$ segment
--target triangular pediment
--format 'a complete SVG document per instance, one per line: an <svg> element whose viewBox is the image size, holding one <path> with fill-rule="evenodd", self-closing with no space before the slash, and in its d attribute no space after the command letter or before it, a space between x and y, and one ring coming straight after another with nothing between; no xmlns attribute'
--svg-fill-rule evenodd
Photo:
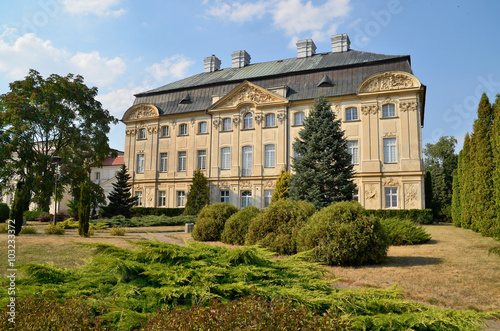
<svg viewBox="0 0 500 331"><path fill-rule="evenodd" d="M257 85L246 81L244 81L224 96L209 107L208 111L228 109L236 109L242 105L247 104L253 104L257 106L274 105L285 104L289 102L289 100L280 96L279 95Z"/></svg>
<svg viewBox="0 0 500 331"><path fill-rule="evenodd" d="M417 88L417 89L421 87L420 81L413 75L409 73L401 71L386 71L384 72L380 72L369 76L362 81L358 88L357 94L387 91L408 89Z"/></svg>
<svg viewBox="0 0 500 331"><path fill-rule="evenodd" d="M141 104L135 105L129 108L125 113L122 119L122 122L135 121L142 120L150 118L159 117L159 112L157 107L151 104L147 103L143 103Z"/></svg>

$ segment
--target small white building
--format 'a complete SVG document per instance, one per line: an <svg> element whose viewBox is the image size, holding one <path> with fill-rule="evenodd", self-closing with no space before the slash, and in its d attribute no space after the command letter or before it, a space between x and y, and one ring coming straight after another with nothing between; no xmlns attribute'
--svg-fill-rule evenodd
<svg viewBox="0 0 500 331"><path fill-rule="evenodd" d="M102 167L98 168L94 167L91 168L91 180L95 183L99 185L103 188L106 199L106 204L110 203L109 202L108 197L113 188L112 184L116 182L116 175L124 163L124 157L122 152L121 156L113 157L109 157L104 160Z"/></svg>

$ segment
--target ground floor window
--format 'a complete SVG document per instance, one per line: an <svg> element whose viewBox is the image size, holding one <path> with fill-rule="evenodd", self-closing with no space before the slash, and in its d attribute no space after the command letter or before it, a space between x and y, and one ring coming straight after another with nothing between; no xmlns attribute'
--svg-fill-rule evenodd
<svg viewBox="0 0 500 331"><path fill-rule="evenodd" d="M264 193L264 207L266 208L270 205L273 192L273 190L265 190Z"/></svg>
<svg viewBox="0 0 500 331"><path fill-rule="evenodd" d="M185 205L185 191L177 191L177 207L184 207Z"/></svg>
<svg viewBox="0 0 500 331"><path fill-rule="evenodd" d="M253 205L252 204L252 192L250 191L242 191L241 196L241 208L242 208Z"/></svg>
<svg viewBox="0 0 500 331"><path fill-rule="evenodd" d="M398 201L397 188L385 188L385 208L397 208L398 206Z"/></svg>
<svg viewBox="0 0 500 331"><path fill-rule="evenodd" d="M166 192L164 191L159 191L158 206L161 207L165 207L166 205Z"/></svg>
<svg viewBox="0 0 500 331"><path fill-rule="evenodd" d="M353 192L353 200L359 202L359 190L357 189L356 188Z"/></svg>
<svg viewBox="0 0 500 331"><path fill-rule="evenodd" d="M220 193L220 202L229 203L229 190L221 190Z"/></svg>
<svg viewBox="0 0 500 331"><path fill-rule="evenodd" d="M142 191L139 191L135 193L136 198L137 198L136 202L136 206L141 207L142 205Z"/></svg>

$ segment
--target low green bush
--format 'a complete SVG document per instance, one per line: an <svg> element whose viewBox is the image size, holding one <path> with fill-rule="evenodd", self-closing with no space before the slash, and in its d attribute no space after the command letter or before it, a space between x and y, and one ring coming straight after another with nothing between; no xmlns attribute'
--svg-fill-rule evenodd
<svg viewBox="0 0 500 331"><path fill-rule="evenodd" d="M200 212L196 221L192 234L193 239L200 241L218 241L221 239L221 235L224 229L225 223L229 217L239 210L233 205L221 202L206 206Z"/></svg>
<svg viewBox="0 0 500 331"><path fill-rule="evenodd" d="M240 210L234 214L227 220L225 224L224 229L221 235L221 241L227 244L240 245L244 245L247 232L250 225L252 221L260 212L258 208L253 206L249 206Z"/></svg>
<svg viewBox="0 0 500 331"><path fill-rule="evenodd" d="M69 218L62 222L59 222L58 225L59 225L65 229L73 229L78 228L79 225L77 221L73 221L73 218Z"/></svg>
<svg viewBox="0 0 500 331"><path fill-rule="evenodd" d="M46 212L38 209L34 209L36 210L25 211L23 214L23 216L25 216L27 221L34 221L38 220L39 217L43 215L48 215Z"/></svg>
<svg viewBox="0 0 500 331"><path fill-rule="evenodd" d="M380 221L386 232L388 236L390 241L390 245L413 245L422 244L429 241L431 237L426 231L425 229L420 226L416 225L413 221L407 219L389 218L380 220Z"/></svg>
<svg viewBox="0 0 500 331"><path fill-rule="evenodd" d="M0 233L8 233L8 224L6 223L0 223Z"/></svg>
<svg viewBox="0 0 500 331"><path fill-rule="evenodd" d="M64 235L65 234L65 230L61 225L57 224L58 225L49 224L47 229L45 231L46 234L60 235Z"/></svg>
<svg viewBox="0 0 500 331"><path fill-rule="evenodd" d="M434 222L432 209L387 209L369 210L365 210L368 215L374 215L380 219L395 218L404 219L408 219L416 223L423 224L431 224Z"/></svg>
<svg viewBox="0 0 500 331"><path fill-rule="evenodd" d="M53 216L52 218L51 215L45 213L43 214L42 214L36 218L37 221L42 222L47 222L47 223L52 221L53 220Z"/></svg>
<svg viewBox="0 0 500 331"><path fill-rule="evenodd" d="M132 215L140 215L145 216L150 215L159 216L163 215L164 216L173 217L182 215L184 211L184 208L163 208L143 207L131 207L130 211Z"/></svg>
<svg viewBox="0 0 500 331"><path fill-rule="evenodd" d="M90 220L91 225L103 225L103 228L116 226L121 227L140 227L163 226L172 226L183 225L187 223L194 223L197 216L185 215L170 217L162 215L158 216L150 215L149 216L135 217L128 219L121 215L120 215L107 219L102 219Z"/></svg>
<svg viewBox="0 0 500 331"><path fill-rule="evenodd" d="M115 226L110 229L110 236L125 236L126 231L125 230L125 229Z"/></svg>
<svg viewBox="0 0 500 331"><path fill-rule="evenodd" d="M10 211L10 209L8 205L4 203L0 203L0 223L2 223L9 219Z"/></svg>
<svg viewBox="0 0 500 331"><path fill-rule="evenodd" d="M35 227L31 226L23 226L20 232L20 234L35 234L37 233L37 229Z"/></svg>
<svg viewBox="0 0 500 331"><path fill-rule="evenodd" d="M315 211L314 206L310 203L303 201L296 201L285 199L272 203L255 218L249 227L245 242L248 245L258 244L280 254L292 255L297 252L296 238L299 231L306 223L308 219Z"/></svg>
<svg viewBox="0 0 500 331"><path fill-rule="evenodd" d="M297 241L299 251L312 250L312 259L317 262L333 265L359 265L379 263L386 258L389 242L384 229L376 217L365 215L365 209L355 201L335 203L316 212L298 234Z"/></svg>

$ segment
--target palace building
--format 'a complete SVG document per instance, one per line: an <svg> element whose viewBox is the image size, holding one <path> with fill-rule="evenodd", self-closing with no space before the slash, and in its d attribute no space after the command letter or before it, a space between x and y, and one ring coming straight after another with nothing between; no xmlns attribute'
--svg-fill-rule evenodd
<svg viewBox="0 0 500 331"><path fill-rule="evenodd" d="M374 209L392 208L401 209L424 209L424 179L421 129L423 125L426 87L412 73L410 55L387 55L351 50L347 34L331 36L332 48L330 52L318 53L312 39L297 41L297 57L254 64L250 63L250 54L243 50L231 53L232 64L231 68L221 68L221 61L214 55L204 59L204 72L137 95L133 105L125 113L122 120L126 125L126 137L124 161L132 177L133 194L139 198L138 204L145 207L184 207L194 171L200 167L209 180L212 202L227 202L241 208L250 205L265 208L270 202L277 178L282 168L290 169L294 154L293 143L315 98L323 94L332 105L332 110L341 121L356 174L354 180L358 189L355 196L365 208Z"/></svg>

